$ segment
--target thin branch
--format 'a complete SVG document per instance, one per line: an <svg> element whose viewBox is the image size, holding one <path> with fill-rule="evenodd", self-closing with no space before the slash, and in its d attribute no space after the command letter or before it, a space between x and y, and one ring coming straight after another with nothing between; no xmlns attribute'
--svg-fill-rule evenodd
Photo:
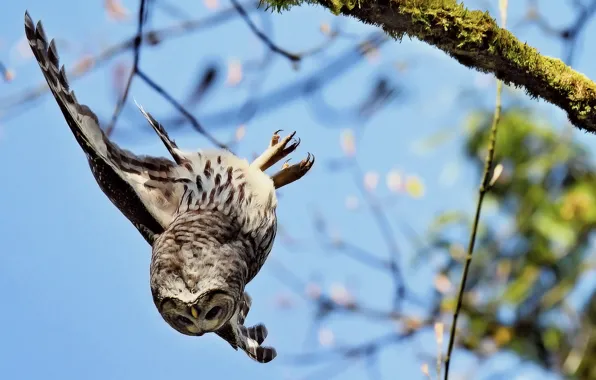
<svg viewBox="0 0 596 380"><path fill-rule="evenodd" d="M455 338L458 317L462 307L466 283L471 264L472 257L476 238L483 201L486 194L490 189L491 185L492 170L498 125L500 120L502 106L501 101L502 89L503 83L498 79L497 84L496 106L490 132L489 143L482 180L479 189L479 195L469 243L457 299L457 304L454 312L452 325L450 330L450 334L447 353L445 359L445 372L444 379L448 380L449 369Z"/></svg>
<svg viewBox="0 0 596 380"><path fill-rule="evenodd" d="M326 227L327 223L321 214L316 213L313 219L314 230L320 245L323 250L332 250L337 251L348 257L357 261L373 269L385 272L390 272L393 264L390 259L381 259L371 252L353 243L347 241L342 238L335 238L330 235Z"/></svg>
<svg viewBox="0 0 596 380"><path fill-rule="evenodd" d="M189 111L188 111L165 90L150 78L141 70L137 68L136 74L146 83L152 88L166 99L170 103L181 113L188 119L191 124L198 132L204 136L212 143L218 147L226 150L231 151L226 145L220 142L209 133Z"/></svg>
<svg viewBox="0 0 596 380"><path fill-rule="evenodd" d="M331 350L305 353L294 355L287 360L288 364L294 365L298 365L318 363L322 361L327 360L329 356L339 356L352 359L357 358L368 357L375 354L380 350L390 345L399 343L411 336L417 331L415 330L410 330L401 334L396 332L392 332L363 343L352 346L343 346L337 347Z"/></svg>
<svg viewBox="0 0 596 380"><path fill-rule="evenodd" d="M393 266L392 261L387 260L379 258L375 255L368 251L352 243L343 241L343 240L337 243L333 243L329 244L330 247L342 253L346 256L351 258L371 268L384 271L390 270Z"/></svg>
<svg viewBox="0 0 596 380"><path fill-rule="evenodd" d="M244 103L240 106L234 105L214 111L202 115L201 120L212 128L220 128L232 125L236 126L245 122L248 118L269 113L276 109L311 93L331 83L339 78L362 61L363 55L360 46L365 43L378 48L389 40L382 32L373 32L354 47L349 48L314 73L273 90L264 95L254 97L251 102ZM184 127L186 123L185 118L177 116L159 117L158 119L163 120L162 124L167 125L170 130ZM140 137L136 132L134 136L137 142ZM119 132L121 137L126 136L126 132ZM137 128L143 131L145 125Z"/></svg>
<svg viewBox="0 0 596 380"><path fill-rule="evenodd" d="M283 56L287 58L293 62L297 62L301 60L301 56L287 51L279 47L272 42L267 35L260 31L252 21L243 7L235 0L231 0L232 4L247 24L252 31L270 50Z"/></svg>
<svg viewBox="0 0 596 380"><path fill-rule="evenodd" d="M143 26L146 20L146 0L141 0L138 15L138 20L137 33L134 39L133 48L134 57L133 66L130 73L123 93L115 109L111 120L105 132L107 136L110 136L114 128L118 118L127 99L133 79L138 70L140 55L140 48L143 38Z"/></svg>
<svg viewBox="0 0 596 380"><path fill-rule="evenodd" d="M327 0L265 0L274 8L280 10L303 4L318 4L329 8L332 12L354 17L364 23L375 25L396 39L400 39L406 36L418 39L443 51L463 65L485 73L493 73L500 80L525 88L529 96L541 98L557 106L566 112L569 119L579 129L596 133L596 83L581 73L574 70L558 59L541 55L538 50L521 41L506 29L500 28L494 19L486 12L469 10L457 0L395 0L391 1L369 0L360 0L357 7L344 6L344 2Z"/></svg>
<svg viewBox="0 0 596 380"><path fill-rule="evenodd" d="M579 43L579 37L586 28L596 11L596 1L593 0L588 6L578 1L572 2L572 5L578 10L574 21L570 23L570 25L563 27L554 27L543 17L538 15L530 20L535 24L544 32L554 36L564 41L564 47L566 51L565 58L565 63L572 66L576 50Z"/></svg>
<svg viewBox="0 0 596 380"><path fill-rule="evenodd" d="M361 183L362 178L364 178L364 174L357 164L353 166L354 172L355 182L360 192L366 201L370 209L374 219L387 246L391 257L391 264L389 268L393 276L395 287L395 293L393 299L393 306L394 310L398 309L399 302L405 298L406 292L406 288L404 278L399 261L399 249L389 220L387 216L379 206L378 202L372 198L369 192L365 189Z"/></svg>
<svg viewBox="0 0 596 380"><path fill-rule="evenodd" d="M361 305L355 302L351 302L344 304L336 302L321 292L317 297L306 295L307 284L288 268L279 261L269 257L268 261L270 266L274 266L275 270L271 271L275 278L284 284L289 287L298 295L307 300L315 302L318 310L318 315L325 315L332 312L341 312L358 315L364 317L381 321L391 321L408 320L407 317L394 311L389 311L374 309Z"/></svg>
<svg viewBox="0 0 596 380"><path fill-rule="evenodd" d="M0 76L5 80L3 81L9 82L11 78L10 77L10 72L2 62L0 60Z"/></svg>
<svg viewBox="0 0 596 380"><path fill-rule="evenodd" d="M211 16L195 20L186 21L170 26L158 29L154 29L143 32L141 46L155 46L164 40L181 36L207 28L216 26L233 18L237 13L233 6L219 12ZM66 73L72 82L101 67L116 56L125 52L133 47L137 36L135 35L108 47L95 56L85 59L82 65L78 65ZM7 110L32 102L49 93L49 88L45 80L40 84L24 90L17 94L12 94L0 98L0 120L6 121L8 117ZM247 12L253 12L257 10L255 1L249 1L244 5L252 5ZM12 117L17 114L16 112L11 114ZM26 106L23 110L30 110Z"/></svg>
<svg viewBox="0 0 596 380"><path fill-rule="evenodd" d="M457 320L462 307L466 284L471 265L472 258L480 217L483 201L486 194L494 183L492 176L492 171L498 126L500 120L502 105L502 94L503 82L497 79L495 110L490 132L487 152L482 180L479 189L479 195L468 248L457 298L457 304L454 313L453 318L445 361L445 371L444 380L448 380L451 358L454 346L457 327ZM499 0L499 7L503 29L506 27L508 0Z"/></svg>

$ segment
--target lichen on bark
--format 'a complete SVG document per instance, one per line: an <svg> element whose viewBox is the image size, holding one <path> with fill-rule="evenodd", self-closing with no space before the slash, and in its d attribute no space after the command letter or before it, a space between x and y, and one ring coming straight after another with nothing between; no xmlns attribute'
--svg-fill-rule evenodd
<svg viewBox="0 0 596 380"><path fill-rule="evenodd" d="M492 73L507 84L523 87L530 96L539 97L565 110L571 122L580 129L596 133L596 84L584 75L574 70L558 59L541 55L536 49L519 40L507 30L500 28L494 19L486 12L468 10L456 0L262 0L278 11L282 11L301 4L318 4L328 8L334 13L354 17L363 22L381 27L387 33L398 40L406 36L416 38L442 50L465 66L487 73Z"/></svg>

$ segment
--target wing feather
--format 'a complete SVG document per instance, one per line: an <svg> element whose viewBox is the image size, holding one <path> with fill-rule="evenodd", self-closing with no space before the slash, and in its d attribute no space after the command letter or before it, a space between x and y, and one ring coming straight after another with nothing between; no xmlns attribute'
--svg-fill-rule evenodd
<svg viewBox="0 0 596 380"><path fill-rule="evenodd" d="M135 226L149 243L152 243L154 234L161 233L169 223L180 199L180 186L176 180L178 178L177 165L169 159L159 157L139 156L119 147L108 138L101 128L97 117L87 105L79 104L73 91L70 90L64 67L59 68L59 56L53 39L49 44L41 22L36 26L27 11L25 17L25 32L31 48L51 91L59 106L74 136L86 155L93 174L99 186L112 202Z"/></svg>

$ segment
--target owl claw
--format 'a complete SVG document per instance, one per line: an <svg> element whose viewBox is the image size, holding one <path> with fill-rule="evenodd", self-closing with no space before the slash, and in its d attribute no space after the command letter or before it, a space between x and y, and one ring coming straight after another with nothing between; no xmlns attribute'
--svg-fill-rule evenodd
<svg viewBox="0 0 596 380"><path fill-rule="evenodd" d="M307 158L296 164L284 167L284 168L273 175L272 178L275 188L278 189L284 186L296 181L304 176L312 167L315 161L314 155L308 153Z"/></svg>
<svg viewBox="0 0 596 380"><path fill-rule="evenodd" d="M272 147L278 144L280 138L279 133L280 132L284 130L280 129L275 132L274 133L271 139L271 141L269 147Z"/></svg>
<svg viewBox="0 0 596 380"><path fill-rule="evenodd" d="M264 171L284 158L294 151L300 143L300 139L293 139L296 133L295 131L281 140L278 134L281 130L277 130L273 135L271 139L270 146L258 157L251 163L251 166L256 167L263 171Z"/></svg>

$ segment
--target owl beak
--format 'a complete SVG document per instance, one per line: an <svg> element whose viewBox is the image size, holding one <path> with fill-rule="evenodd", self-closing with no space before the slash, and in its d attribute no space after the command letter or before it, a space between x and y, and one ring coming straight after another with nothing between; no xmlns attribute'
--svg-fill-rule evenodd
<svg viewBox="0 0 596 380"><path fill-rule="evenodd" d="M205 335L204 334L204 332L200 330L195 326L194 325L190 325L186 327L187 331L194 335L199 336Z"/></svg>
<svg viewBox="0 0 596 380"><path fill-rule="evenodd" d="M191 311L191 315L192 313L193 318L197 319L199 317L199 313L196 307L193 305L193 307L192 305L190 309Z"/></svg>
<svg viewBox="0 0 596 380"><path fill-rule="evenodd" d="M187 330L193 334L197 336L201 336L205 333L202 331L197 327L193 325L187 327ZM194 305L190 307L190 311L192 316L195 320L199 318L200 313L196 306L194 306Z"/></svg>

